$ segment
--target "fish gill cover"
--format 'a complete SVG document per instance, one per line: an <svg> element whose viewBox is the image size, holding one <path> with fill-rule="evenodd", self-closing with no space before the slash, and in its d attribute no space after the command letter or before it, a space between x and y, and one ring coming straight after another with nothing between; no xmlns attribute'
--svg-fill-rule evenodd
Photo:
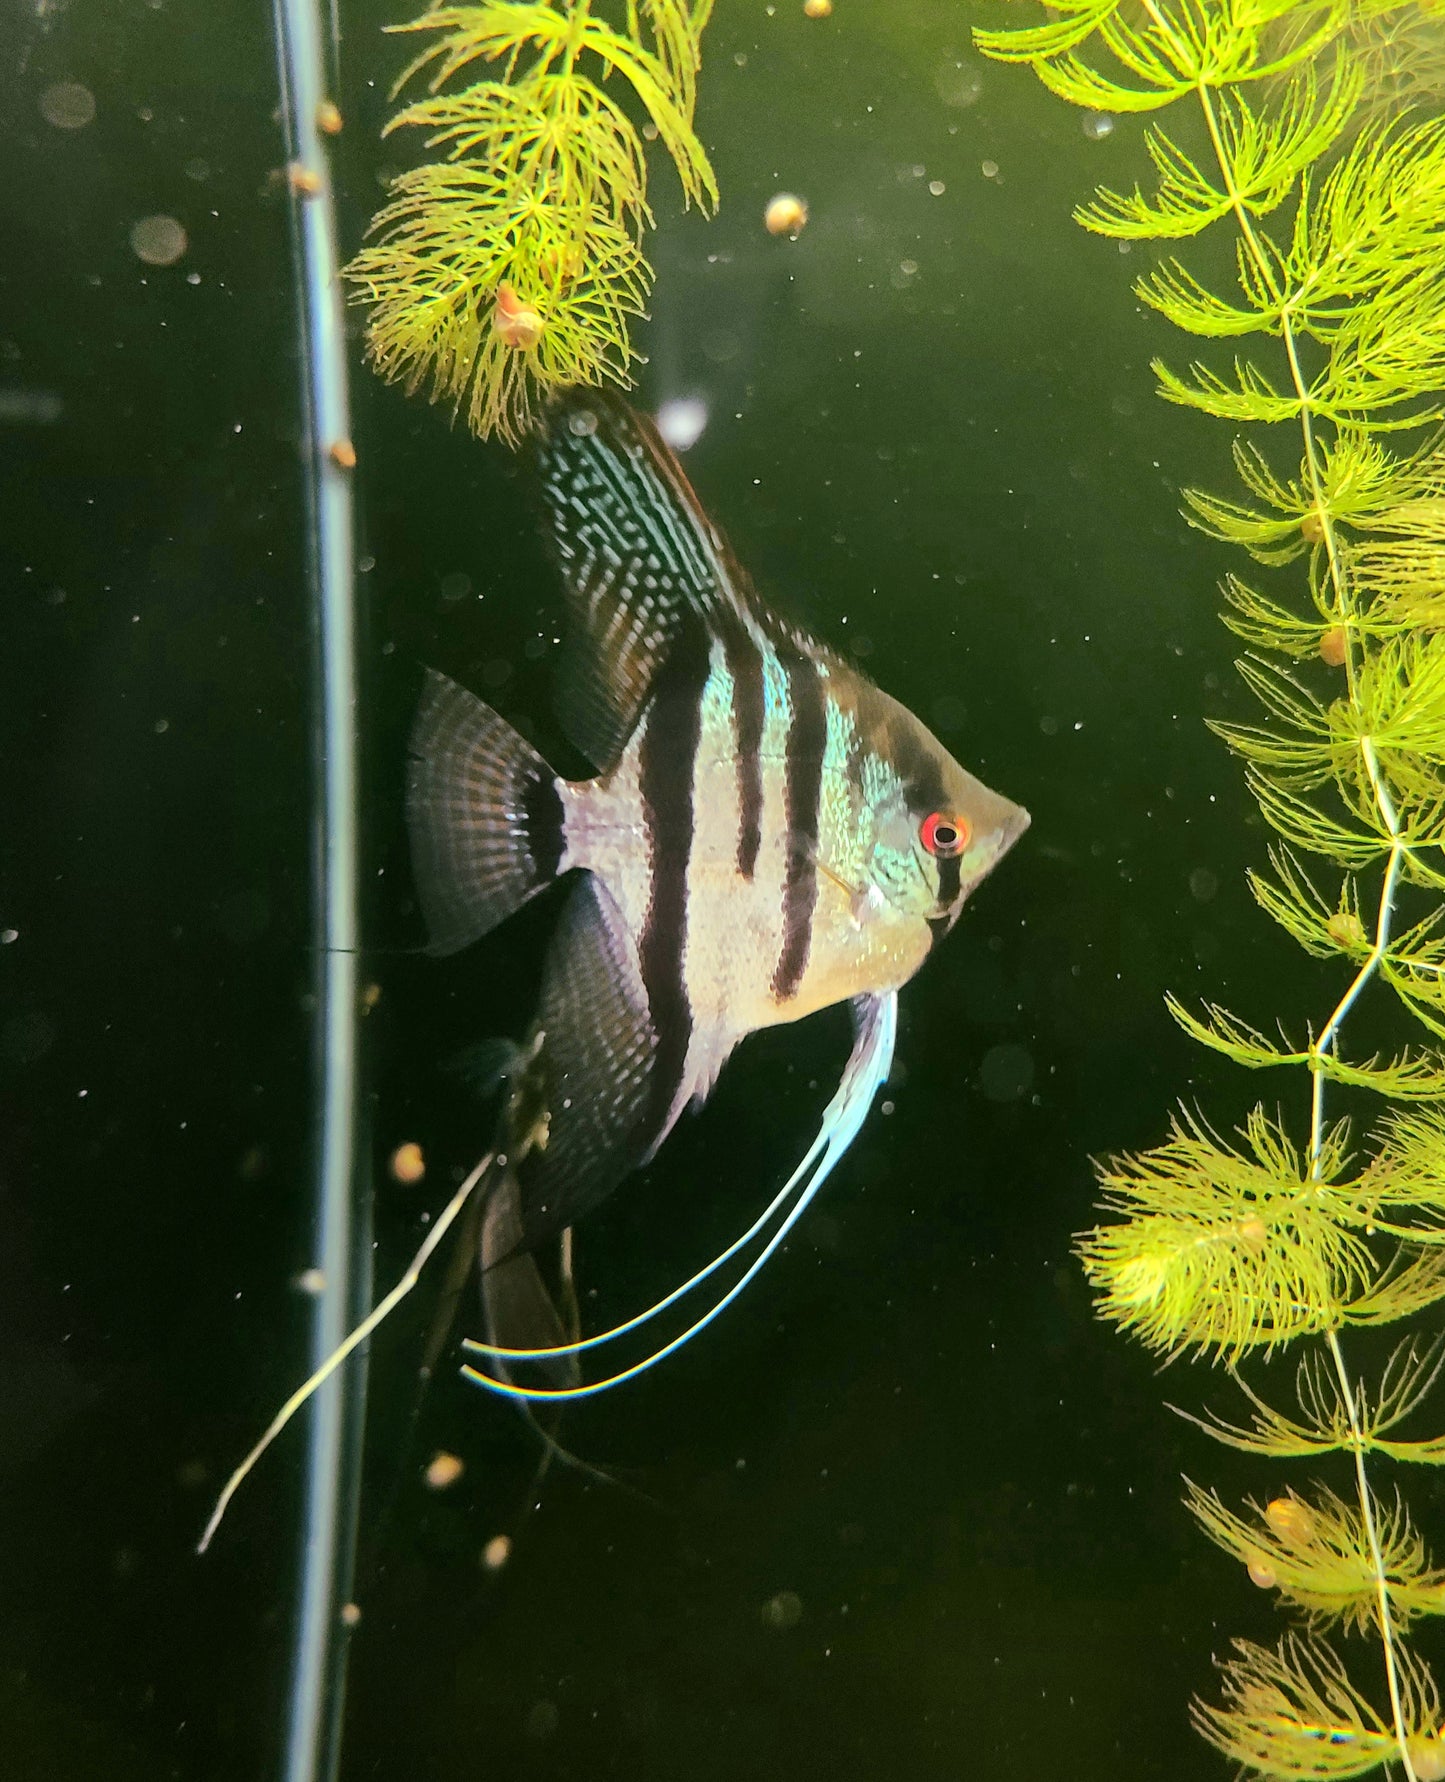
<svg viewBox="0 0 1445 1782"><path fill-rule="evenodd" d="M1082 1237L1078 1249L1104 1315L1168 1358L1191 1352L1223 1364L1246 1398L1241 1414L1193 1419L1221 1441L1271 1460L1348 1456L1347 1497L1317 1485L1235 1510L1192 1484L1187 1502L1207 1534L1300 1618L1275 1648L1240 1639L1222 1667L1222 1701L1195 1700L1195 1726L1247 1773L1270 1777L1348 1777L1398 1765L1416 1782L1445 1778L1439 1690L1407 1636L1416 1619L1445 1612L1445 1589L1401 1496L1382 1496L1382 1462L1445 1464L1445 1439L1414 1432L1442 1368L1442 1346L1421 1336L1417 1320L1445 1299L1445 1031L1445 521L1445 117L1445 15L1438 6L1257 0L1047 0L1047 23L975 33L986 55L1027 65L1069 103L1108 113L1187 110L1179 128L1147 131L1155 189L1101 190L1075 214L1085 229L1120 240L1179 243L1218 228L1233 236L1234 286L1220 291L1171 253L1134 285L1144 304L1204 342L1256 342L1252 350L1204 347L1187 369L1154 362L1163 398L1251 431L1233 444L1243 496L1186 491L1190 523L1251 553L1261 574L1227 579L1225 621L1249 648L1238 669L1263 708L1261 722L1212 724L1237 754L1276 842L1249 882L1260 907L1328 971L1317 1011L1279 1022L1279 1038L1218 1007L1169 1009L1189 1034L1245 1068L1290 1070L1298 1092L1279 1112L1257 1105L1233 1144L1197 1113L1181 1112L1162 1146L1100 1167L1107 1221ZM1425 1033L1427 1043L1363 1058L1344 1043L1357 1002L1386 988ZM1307 1342L1287 1409L1266 1398L1246 1359ZM1324 1636L1332 1623L1373 1635L1384 1665L1382 1698ZM1352 1327L1406 1327L1380 1368L1346 1344ZM1387 1112L1364 1120L1332 1112L1338 1094L1383 1098Z"/></svg>

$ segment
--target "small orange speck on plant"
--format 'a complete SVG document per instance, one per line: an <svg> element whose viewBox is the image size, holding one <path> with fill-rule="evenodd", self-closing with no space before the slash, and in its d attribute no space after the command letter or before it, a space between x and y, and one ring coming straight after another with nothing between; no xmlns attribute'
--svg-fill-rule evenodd
<svg viewBox="0 0 1445 1782"><path fill-rule="evenodd" d="M429 1488L436 1491L445 1490L457 1482L464 1474L465 1464L460 1457L445 1451L439 1451L428 1464L425 1471L425 1480Z"/></svg>
<svg viewBox="0 0 1445 1782"><path fill-rule="evenodd" d="M1323 517L1318 509L1312 509L1303 515L1300 522L1300 533L1305 540L1312 544L1322 542L1325 536L1325 526Z"/></svg>
<svg viewBox="0 0 1445 1782"><path fill-rule="evenodd" d="M535 347L543 334L545 326L543 318L535 308L521 300L512 286L504 282L498 287L493 318L493 327L506 346L523 352Z"/></svg>
<svg viewBox="0 0 1445 1782"><path fill-rule="evenodd" d="M1274 1588L1278 1581L1276 1572L1266 1559L1259 1555L1250 1557L1247 1566L1247 1572L1251 1582L1261 1589Z"/></svg>
<svg viewBox="0 0 1445 1782"><path fill-rule="evenodd" d="M774 236L786 235L795 240L808 221L808 207L806 201L794 194L780 193L772 198L765 209L764 221L767 231Z"/></svg>
<svg viewBox="0 0 1445 1782"><path fill-rule="evenodd" d="M1238 1230L1239 1237L1246 1247L1257 1252L1263 1248L1267 1237L1267 1228L1264 1220L1257 1216L1252 1216L1241 1221Z"/></svg>
<svg viewBox="0 0 1445 1782"><path fill-rule="evenodd" d="M1363 946L1367 939L1363 922L1356 912L1342 909L1330 917L1326 925L1326 932L1337 945L1347 950Z"/></svg>
<svg viewBox="0 0 1445 1782"><path fill-rule="evenodd" d="M334 101L326 100L318 104L316 116L317 127L323 134L334 136L341 133L343 126L343 118L339 107Z"/></svg>
<svg viewBox="0 0 1445 1782"><path fill-rule="evenodd" d="M1328 665L1332 667L1344 666L1348 652L1348 635L1345 627L1336 625L1326 630L1321 635L1318 647L1320 657Z"/></svg>
<svg viewBox="0 0 1445 1782"><path fill-rule="evenodd" d="M426 1171L425 1159L421 1146L415 1142L406 1142L397 1147L390 1156L389 1169L394 1180L405 1185L414 1185L424 1178Z"/></svg>
<svg viewBox="0 0 1445 1782"><path fill-rule="evenodd" d="M1265 1520L1272 1531L1284 1541L1294 1545L1303 1545L1313 1537L1316 1517L1308 1505L1293 1497L1281 1497L1270 1500L1265 1509Z"/></svg>
<svg viewBox="0 0 1445 1782"><path fill-rule="evenodd" d="M1406 1745L1411 1765L1418 1782L1441 1782L1445 1777L1445 1745L1441 1741L1441 1735L1431 1732L1412 1734L1407 1738Z"/></svg>

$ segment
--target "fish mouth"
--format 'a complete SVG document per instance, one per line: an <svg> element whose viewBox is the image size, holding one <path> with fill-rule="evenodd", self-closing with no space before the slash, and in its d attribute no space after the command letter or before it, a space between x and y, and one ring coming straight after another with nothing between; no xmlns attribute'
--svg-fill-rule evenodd
<svg viewBox="0 0 1445 1782"><path fill-rule="evenodd" d="M1022 807L1016 807L1010 816L997 832L996 846L992 858L991 865L996 864L1006 855L1032 824L1031 814Z"/></svg>

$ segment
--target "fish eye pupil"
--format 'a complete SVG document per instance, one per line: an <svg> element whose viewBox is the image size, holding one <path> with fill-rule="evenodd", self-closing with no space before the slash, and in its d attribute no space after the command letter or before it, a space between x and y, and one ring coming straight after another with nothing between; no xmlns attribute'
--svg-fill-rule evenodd
<svg viewBox="0 0 1445 1782"><path fill-rule="evenodd" d="M967 841L967 829L964 824L935 811L923 821L919 833L924 846L930 853L940 857L951 857L961 852Z"/></svg>

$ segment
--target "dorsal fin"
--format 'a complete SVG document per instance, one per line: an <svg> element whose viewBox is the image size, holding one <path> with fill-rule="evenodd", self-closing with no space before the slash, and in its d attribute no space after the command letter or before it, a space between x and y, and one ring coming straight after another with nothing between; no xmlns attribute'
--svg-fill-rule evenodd
<svg viewBox="0 0 1445 1782"><path fill-rule="evenodd" d="M742 610L728 548L701 508L676 460L648 422L618 398L590 389L577 392L554 405L541 451L543 487L569 603L569 623L558 683L558 715L570 739L602 769L614 764L633 728L655 677L683 626Z"/></svg>
<svg viewBox="0 0 1445 1782"><path fill-rule="evenodd" d="M597 390L577 391L554 405L540 450L543 488L569 603L569 625L559 674L558 715L569 738L603 770L613 765L630 735L658 670L685 624L700 622L715 631L757 618L756 603L722 536L707 518L675 457L650 423L619 398Z"/></svg>

